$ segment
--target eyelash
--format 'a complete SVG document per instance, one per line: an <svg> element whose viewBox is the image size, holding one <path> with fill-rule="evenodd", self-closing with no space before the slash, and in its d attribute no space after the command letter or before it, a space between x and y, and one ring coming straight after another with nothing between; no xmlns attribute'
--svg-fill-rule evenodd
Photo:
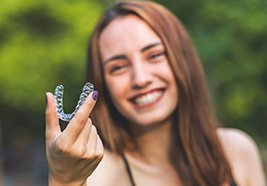
<svg viewBox="0 0 267 186"><path fill-rule="evenodd" d="M150 56L149 59L153 59L151 60L156 59L166 54L164 53L166 52L158 52L160 53L156 53Z"/></svg>
<svg viewBox="0 0 267 186"><path fill-rule="evenodd" d="M111 68L109 72L112 74L113 73L117 71L118 70L122 69L124 66L122 65L117 65L119 66L115 66Z"/></svg>

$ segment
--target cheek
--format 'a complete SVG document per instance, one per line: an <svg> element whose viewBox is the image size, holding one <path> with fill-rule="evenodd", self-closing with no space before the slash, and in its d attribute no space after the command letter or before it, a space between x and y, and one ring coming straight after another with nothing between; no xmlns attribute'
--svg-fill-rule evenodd
<svg viewBox="0 0 267 186"><path fill-rule="evenodd" d="M112 100L114 100L114 96L118 94L117 92L118 90L116 86L116 82L115 82L111 80L108 79L110 78L106 78L106 84L110 95Z"/></svg>
<svg viewBox="0 0 267 186"><path fill-rule="evenodd" d="M171 90L170 88L172 94L177 98L177 102L178 100L179 94L177 85L176 81L175 76L169 64L170 63L167 63L163 64L160 68L161 70L160 71L164 77L166 81L167 81L171 88Z"/></svg>
<svg viewBox="0 0 267 186"><path fill-rule="evenodd" d="M175 77L173 72L168 62L166 60L166 62L161 64L161 65L158 66L157 71L161 73L161 75L163 75L165 79L171 83L174 83L176 85Z"/></svg>
<svg viewBox="0 0 267 186"><path fill-rule="evenodd" d="M115 77L107 77L105 78L107 86L109 92L114 105L116 105L119 101L122 98L126 96L127 84L127 79L125 78Z"/></svg>

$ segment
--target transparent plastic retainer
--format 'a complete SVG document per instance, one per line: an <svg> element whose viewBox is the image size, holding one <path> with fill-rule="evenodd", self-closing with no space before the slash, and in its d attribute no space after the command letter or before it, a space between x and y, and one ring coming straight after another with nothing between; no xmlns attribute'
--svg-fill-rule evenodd
<svg viewBox="0 0 267 186"><path fill-rule="evenodd" d="M56 108L57 114L59 118L60 119L64 121L65 121L69 122L74 116L80 107L84 102L87 96L93 91L94 91L94 85L89 82L87 82L84 86L80 95L79 100L76 106L74 111L70 114L68 114L64 113L63 104L63 97L64 89L63 85L60 85L56 86L55 91L54 97L56 102Z"/></svg>

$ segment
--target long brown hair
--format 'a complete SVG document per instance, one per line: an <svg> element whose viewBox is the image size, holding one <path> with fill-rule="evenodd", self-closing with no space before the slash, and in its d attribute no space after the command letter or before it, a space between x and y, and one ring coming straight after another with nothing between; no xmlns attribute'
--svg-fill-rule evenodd
<svg viewBox="0 0 267 186"><path fill-rule="evenodd" d="M99 38L101 33L111 21L121 16L132 14L137 16L149 25L161 39L166 50L166 54L176 79L177 85L179 88L179 104L174 114L173 134L172 135L173 146L170 154L170 158L181 180L184 185L214 186L218 186L230 181L233 179L231 171L216 133L217 121L209 99L205 77L200 61L191 40L181 22L168 10L162 6L153 2L145 1L124 1L117 3L108 10L104 14L99 21L91 37L88 54L87 78L90 82L94 83L100 94L97 104L92 114L92 118L98 129L105 146L108 150L118 153L122 153L127 146L126 141L134 140L126 125L121 125L125 120L112 104L104 79L99 46Z"/></svg>

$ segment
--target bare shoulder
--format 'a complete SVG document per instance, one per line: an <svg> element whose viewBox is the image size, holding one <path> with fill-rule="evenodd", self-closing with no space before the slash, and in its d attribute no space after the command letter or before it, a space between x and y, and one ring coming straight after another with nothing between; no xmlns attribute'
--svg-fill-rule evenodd
<svg viewBox="0 0 267 186"><path fill-rule="evenodd" d="M125 169L124 164L120 156L115 153L105 150L103 159L102 160L97 167L93 173L88 177L87 181L87 185L92 186L104 186L117 185L119 186L124 184L125 185L125 175Z"/></svg>
<svg viewBox="0 0 267 186"><path fill-rule="evenodd" d="M242 152L249 152L257 150L257 146L255 142L252 138L251 136L250 136L246 133L238 129L228 128L219 128L217 131L218 136L221 141L223 146L225 150L230 150Z"/></svg>
<svg viewBox="0 0 267 186"><path fill-rule="evenodd" d="M255 185L264 186L265 184L264 173L260 155L258 148L253 138L246 133L238 129L226 128L221 128L217 130L218 136L222 144L224 151L232 169L234 176L239 184L240 185Z"/></svg>

